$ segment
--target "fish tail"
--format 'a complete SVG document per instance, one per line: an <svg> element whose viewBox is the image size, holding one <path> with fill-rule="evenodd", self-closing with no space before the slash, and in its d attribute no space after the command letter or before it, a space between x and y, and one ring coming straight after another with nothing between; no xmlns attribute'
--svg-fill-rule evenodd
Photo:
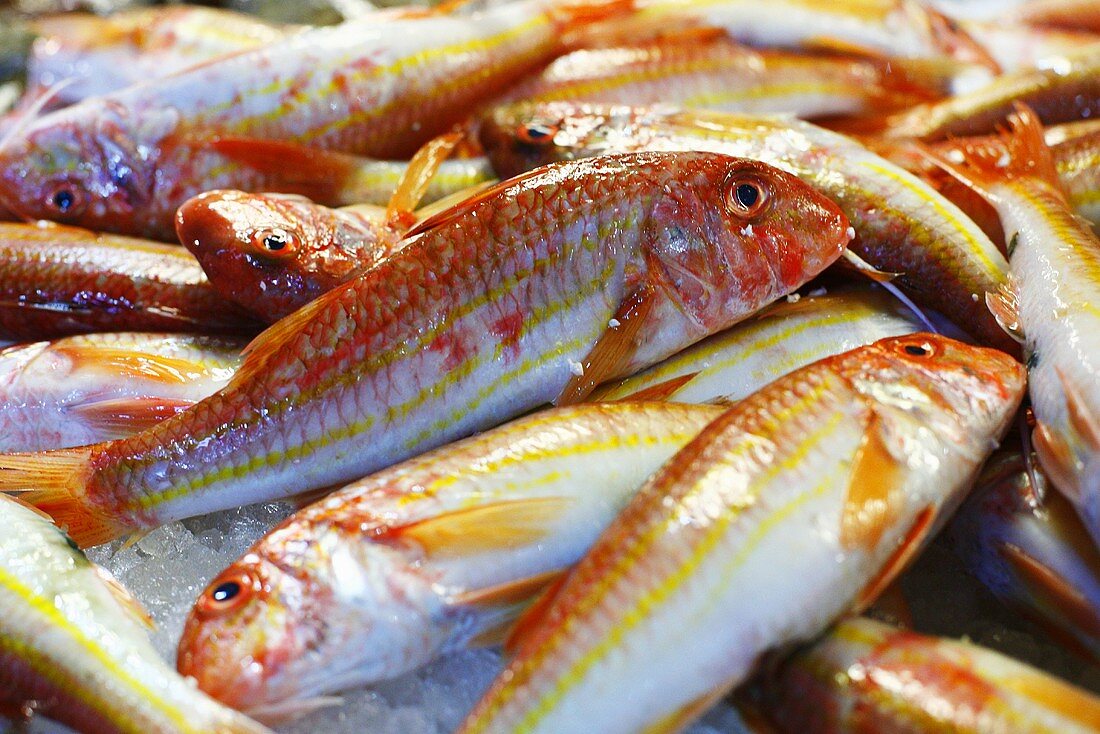
<svg viewBox="0 0 1100 734"><path fill-rule="evenodd" d="M953 158L925 146L921 146L922 153L938 166L992 203L994 196L989 192L992 184L1017 179L1040 179L1058 191L1062 191L1052 154L1044 139L1044 130L1038 117L1031 108L1021 103L1017 103L1016 112L1009 116L1010 130L1002 130L998 136L959 142ZM961 163L956 157L961 155Z"/></svg>
<svg viewBox="0 0 1100 734"><path fill-rule="evenodd" d="M86 489L91 473L91 461L96 446L85 446L76 448L30 453L0 454L0 491L18 495L21 500L47 514L82 548L107 542L126 533L129 529L105 516L89 501Z"/></svg>
<svg viewBox="0 0 1100 734"><path fill-rule="evenodd" d="M928 20L928 26L933 42L940 51L951 58L978 64L988 69L994 74L1000 74L1003 70L987 49L955 21L946 15L923 4L919 4L919 10Z"/></svg>

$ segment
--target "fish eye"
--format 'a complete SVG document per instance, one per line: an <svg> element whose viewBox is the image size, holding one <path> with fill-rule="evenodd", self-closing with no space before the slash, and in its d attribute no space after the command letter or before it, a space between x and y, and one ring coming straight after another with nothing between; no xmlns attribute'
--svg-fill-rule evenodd
<svg viewBox="0 0 1100 734"><path fill-rule="evenodd" d="M734 176L727 184L727 208L736 215L743 218L753 218L762 213L768 205L770 198L768 190L764 184L754 176Z"/></svg>
<svg viewBox="0 0 1100 734"><path fill-rule="evenodd" d="M905 342L900 345L900 351L908 356L920 358L927 358L935 355L935 350L932 344L925 342L918 342L913 341L909 342Z"/></svg>
<svg viewBox="0 0 1100 734"><path fill-rule="evenodd" d="M237 571L213 584L204 593L198 604L198 610L205 615L214 615L226 612L238 607L249 599L255 589L255 583L253 579L247 572Z"/></svg>
<svg viewBox="0 0 1100 734"><path fill-rule="evenodd" d="M64 183L57 186L50 192L47 198L47 206L58 215L73 215L77 214L82 204L82 198L77 189L68 183Z"/></svg>
<svg viewBox="0 0 1100 734"><path fill-rule="evenodd" d="M550 143L560 129L558 125L544 121L536 121L525 124L521 124L517 130L517 136L522 142L534 145L544 145Z"/></svg>
<svg viewBox="0 0 1100 734"><path fill-rule="evenodd" d="M297 237L293 233L281 228L275 228L257 231L252 238L252 246L268 255L283 256L291 254L297 249L298 243Z"/></svg>

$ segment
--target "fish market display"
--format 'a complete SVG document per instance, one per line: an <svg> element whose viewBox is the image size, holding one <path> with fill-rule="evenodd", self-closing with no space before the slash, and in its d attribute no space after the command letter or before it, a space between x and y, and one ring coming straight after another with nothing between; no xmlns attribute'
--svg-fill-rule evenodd
<svg viewBox="0 0 1100 734"><path fill-rule="evenodd" d="M894 628L869 619L853 618L841 622L820 641L783 664L763 685L764 709L777 724L779 731L803 734L825 734L837 732L948 731L970 734L992 734L996 732L1093 732L1100 728L1100 698L1005 656L966 642L932 637Z"/></svg>
<svg viewBox="0 0 1100 734"><path fill-rule="evenodd" d="M628 375L746 317L803 284L839 257L849 238L847 220L831 202L794 177L758 162L705 153L651 153L611 156L549 166L501 184L423 222L408 234L414 240L372 269L277 323L250 345L243 366L225 389L181 414L126 440L59 452L0 455L0 489L17 492L64 523L82 546L216 509L279 498L349 480L551 401L570 402L584 398L598 382Z"/></svg>
<svg viewBox="0 0 1100 734"><path fill-rule="evenodd" d="M1006 355L925 333L887 339L816 363L771 384L715 420L650 479L575 568L527 613L508 642L515 655L461 728L460 732L677 731L748 675L757 657L771 647L816 636L839 614L868 604L918 548L925 536L949 514L1008 424L1024 392L1024 368Z"/></svg>
<svg viewBox="0 0 1100 734"><path fill-rule="evenodd" d="M158 655L146 637L148 621L138 603L101 569L93 565L49 519L5 495L0 495L0 520L5 528L0 550L0 710L39 711L80 731L161 733L210 732L263 734L269 730L207 697L168 666Z"/></svg>
<svg viewBox="0 0 1100 734"><path fill-rule="evenodd" d="M583 5L562 5L546 0L507 3L466 17L382 10L336 26L305 30L268 46L226 56L150 83L136 85L36 118L0 145L0 203L23 218L53 219L98 230L171 239L175 208L191 197L209 189L224 188L304 194L327 206L359 202L341 200L341 178L326 161L324 149L388 159L411 155L420 145L463 119L469 109L554 53L562 29L587 10Z"/></svg>
<svg viewBox="0 0 1100 734"><path fill-rule="evenodd" d="M1038 466L1028 467L1021 453L1012 453L995 457L980 477L974 492L952 523L951 534L956 550L969 570L1001 601L1044 628L1056 640L1087 657L1100 661L1100 553L1068 501L1050 487Z"/></svg>
<svg viewBox="0 0 1100 734"><path fill-rule="evenodd" d="M191 613L180 644L179 669L213 697L244 710L308 698L398 675L462 646L499 640L523 605L580 558L647 477L723 411L719 407L633 402L603 405L581 405L545 411L403 463L348 486L287 519L212 582Z"/></svg>
<svg viewBox="0 0 1100 734"><path fill-rule="evenodd" d="M856 236L851 249L879 270L899 274L896 283L921 303L941 313L984 342L1011 351L1016 347L984 306L984 293L998 289L1007 275L1008 263L980 228L929 185L847 138L800 121L709 112L554 103L501 109L483 124L481 138L496 168L506 175L552 160L570 159L607 152L633 150L705 150L758 158L794 173L837 202L851 221Z"/></svg>
<svg viewBox="0 0 1100 734"><path fill-rule="evenodd" d="M96 331L119 330L246 334L258 331L260 324L232 303L216 294L195 258L180 247L140 239L98 234L82 229L44 222L26 224L0 223L0 339L24 339L35 340Z"/></svg>
<svg viewBox="0 0 1100 734"><path fill-rule="evenodd" d="M202 336L136 333L97 333L0 349L0 452L33 451L78 446L118 438L135 433L179 412L225 386L239 365L242 341Z"/></svg>
<svg viewBox="0 0 1100 734"><path fill-rule="evenodd" d="M275 731L285 734L594 734L744 734L747 730L892 734L1100 731L1100 322L1100 4L1093 0L454 0L381 8L409 0L216 0L198 5L147 0L20 0L0 6L0 574L0 727L30 734ZM141 600L157 628L143 631L128 596ZM914 630L905 633L849 616L863 612ZM1012 444L982 469L1007 430Z"/></svg>
<svg viewBox="0 0 1100 734"><path fill-rule="evenodd" d="M369 206L329 209L297 196L277 194L250 194L238 191L210 191L185 203L177 213L178 236L198 260L215 289L265 322L274 322L370 268L400 248L404 229L387 219L385 209Z"/></svg>
<svg viewBox="0 0 1100 734"><path fill-rule="evenodd" d="M532 101L563 101L641 105L664 103L694 108L757 114L786 113L808 118L886 110L911 106L935 98L932 92L894 81L880 66L861 60L752 50L723 38L692 38L644 45L579 51L558 58L532 80L520 85L508 95L509 99Z"/></svg>
<svg viewBox="0 0 1100 734"><path fill-rule="evenodd" d="M1034 433L1035 448L1050 480L1074 503L1094 538L1100 540L1100 357L1100 240L1074 213L1058 183L1058 175L1036 116L1023 106L1011 119L1012 132L1007 135L1007 149L962 146L964 163L958 166L940 156L939 163L982 195L998 211L1009 243L1012 277L1011 285L988 297L990 307L1006 328L1020 334L1026 344L1030 394L1037 423Z"/></svg>
<svg viewBox="0 0 1100 734"><path fill-rule="evenodd" d="M617 383L604 384L593 393L592 400L657 399L688 403L706 403L719 399L730 402L744 398L785 374L818 360L887 337L920 331L923 325L908 309L884 292L863 288L806 296L794 302L781 301L747 322L709 338L650 368Z"/></svg>

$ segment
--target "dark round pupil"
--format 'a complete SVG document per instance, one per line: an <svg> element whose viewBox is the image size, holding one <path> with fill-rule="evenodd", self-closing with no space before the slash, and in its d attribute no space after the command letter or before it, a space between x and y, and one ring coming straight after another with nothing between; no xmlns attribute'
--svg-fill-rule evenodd
<svg viewBox="0 0 1100 734"><path fill-rule="evenodd" d="M240 584L235 581L228 581L215 588L212 594L212 599L216 602L225 602L230 600L237 596L241 590Z"/></svg>
<svg viewBox="0 0 1100 734"><path fill-rule="evenodd" d="M553 132L548 126L536 123L531 125L526 128L526 135L529 140L537 142L540 142L552 136Z"/></svg>
<svg viewBox="0 0 1100 734"><path fill-rule="evenodd" d="M53 197L53 202L57 209L62 212L67 212L75 202L75 196L71 191L63 189L56 192Z"/></svg>
<svg viewBox="0 0 1100 734"><path fill-rule="evenodd" d="M271 233L264 237L263 243L265 248L272 251L278 251L287 246L287 237L281 233Z"/></svg>
<svg viewBox="0 0 1100 734"><path fill-rule="evenodd" d="M736 197L739 204L744 208L749 209L756 205L759 199L760 193L758 189L754 184L742 183L737 186L736 191Z"/></svg>
<svg viewBox="0 0 1100 734"><path fill-rule="evenodd" d="M925 347L917 345L906 345L904 348L907 354L914 356L925 356L928 354L928 350Z"/></svg>

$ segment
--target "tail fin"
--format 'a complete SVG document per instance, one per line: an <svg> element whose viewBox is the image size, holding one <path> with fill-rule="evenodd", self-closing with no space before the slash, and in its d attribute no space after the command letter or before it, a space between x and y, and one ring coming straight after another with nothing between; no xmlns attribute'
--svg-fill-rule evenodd
<svg viewBox="0 0 1100 734"><path fill-rule="evenodd" d="M922 146L922 153L944 170L991 202L990 185L1009 180L1030 178L1042 180L1064 196L1051 152L1045 142L1042 124L1033 110L1022 103L1017 103L1016 112L1009 116L1010 130L1001 132L998 139L980 138L970 141L958 140L956 155L963 159L960 164L942 153Z"/></svg>
<svg viewBox="0 0 1100 734"><path fill-rule="evenodd" d="M86 489L91 470L91 459L96 446L32 453L0 454L0 491L19 495L20 499L46 513L82 548L107 542L132 530L103 515L89 500Z"/></svg>

